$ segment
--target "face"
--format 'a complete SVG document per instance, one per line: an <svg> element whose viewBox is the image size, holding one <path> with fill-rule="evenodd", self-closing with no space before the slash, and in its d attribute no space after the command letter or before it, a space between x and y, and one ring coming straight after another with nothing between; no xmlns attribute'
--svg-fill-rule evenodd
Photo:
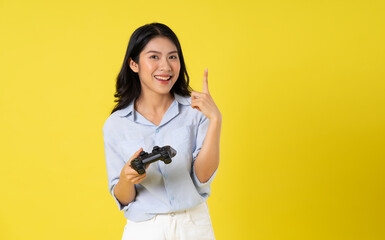
<svg viewBox="0 0 385 240"><path fill-rule="evenodd" d="M178 78L180 70L180 62L176 46L172 41L165 37L156 37L151 40L148 43L139 55L139 64L130 59L130 67L134 72L138 73L140 79L142 90L143 91L155 93L163 95L169 93L172 87Z"/></svg>

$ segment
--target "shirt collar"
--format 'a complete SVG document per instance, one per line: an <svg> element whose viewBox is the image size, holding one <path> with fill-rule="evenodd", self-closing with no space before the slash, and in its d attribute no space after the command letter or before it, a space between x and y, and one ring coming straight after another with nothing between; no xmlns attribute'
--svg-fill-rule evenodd
<svg viewBox="0 0 385 240"><path fill-rule="evenodd" d="M130 113L132 116L132 112L134 109L134 105L135 99L125 108L121 109L117 111L116 111L119 116L124 117L129 115Z"/></svg>
<svg viewBox="0 0 385 240"><path fill-rule="evenodd" d="M126 108L116 111L119 116L124 117L128 116L133 117L133 115L132 113L134 109L134 106L135 98ZM185 105L190 105L191 103L191 98L192 97L188 96L185 97L174 93L175 100L180 104Z"/></svg>
<svg viewBox="0 0 385 240"><path fill-rule="evenodd" d="M176 94L174 94L175 99L179 104L186 105L191 105L191 98L190 96L186 96L186 97Z"/></svg>

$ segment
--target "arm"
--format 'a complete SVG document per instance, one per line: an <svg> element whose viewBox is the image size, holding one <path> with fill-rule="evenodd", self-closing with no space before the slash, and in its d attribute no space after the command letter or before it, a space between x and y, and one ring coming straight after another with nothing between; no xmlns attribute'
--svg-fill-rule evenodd
<svg viewBox="0 0 385 240"><path fill-rule="evenodd" d="M113 191L115 196L119 201L122 205L127 205L135 199L136 193L134 184L128 181L125 181L120 178L118 182L115 186Z"/></svg>
<svg viewBox="0 0 385 240"><path fill-rule="evenodd" d="M118 183L115 186L113 191L115 196L119 201L122 205L127 205L134 200L136 196L135 185L139 183L146 177L146 173L142 174L143 175L138 174L135 170L130 167L130 164L132 160L139 156L139 155L142 150L142 148L136 152L124 166L121 171Z"/></svg>
<svg viewBox="0 0 385 240"><path fill-rule="evenodd" d="M208 181L218 167L219 163L219 156L220 136L222 120L222 116L211 96L208 89L208 70L206 69L204 73L203 84L203 92L197 92L193 91L191 95L191 106L202 112L209 120L209 124L203 145L195 161L194 165L194 169L198 179L201 183Z"/></svg>
<svg viewBox="0 0 385 240"><path fill-rule="evenodd" d="M222 121L221 117L217 119L211 119L209 123L209 127L208 127L206 136L202 147L195 161L194 168L199 181L203 183L208 181L218 167L219 163L219 149L221 125Z"/></svg>

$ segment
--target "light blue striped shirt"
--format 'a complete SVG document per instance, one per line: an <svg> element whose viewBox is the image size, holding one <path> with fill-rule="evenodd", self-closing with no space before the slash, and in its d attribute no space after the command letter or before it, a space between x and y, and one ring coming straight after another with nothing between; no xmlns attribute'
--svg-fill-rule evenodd
<svg viewBox="0 0 385 240"><path fill-rule="evenodd" d="M193 167L194 162L202 146L208 128L209 120L200 112L190 106L191 102L191 97L183 97L175 94L175 99L164 115L158 127L134 110L134 101L126 108L116 111L108 117L103 128L104 145L109 189L119 208L127 219L137 222L147 220L159 213L168 213L188 209L206 201L210 194L210 185L216 174L217 170L206 183L201 183L198 179ZM113 190L118 181L122 168L131 157L142 147L144 151L151 153L153 146L164 146L169 145L178 152L170 164L165 164L161 161L153 162L146 170L147 174L145 179L139 184L134 185L137 193L134 201L125 206L120 203L113 194Z"/></svg>

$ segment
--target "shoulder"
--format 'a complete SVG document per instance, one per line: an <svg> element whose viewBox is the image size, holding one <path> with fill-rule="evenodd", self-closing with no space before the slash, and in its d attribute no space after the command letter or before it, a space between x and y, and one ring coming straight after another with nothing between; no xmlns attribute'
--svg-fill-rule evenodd
<svg viewBox="0 0 385 240"><path fill-rule="evenodd" d="M132 118L133 104L131 103L130 105L122 109L116 111L111 114L110 115L106 120L103 126L103 130L104 132L115 131L123 124L125 123L127 118L131 119Z"/></svg>
<svg viewBox="0 0 385 240"><path fill-rule="evenodd" d="M115 113L117 112L115 112L108 116L108 117L105 121L103 127L103 133L105 134L113 131L116 125L116 121L117 123L119 119L118 120L119 116Z"/></svg>
<svg viewBox="0 0 385 240"><path fill-rule="evenodd" d="M103 133L106 134L112 134L117 132L122 124L124 124L125 117L122 116L122 110L119 110L114 112L110 115L108 117L105 121L103 127Z"/></svg>

